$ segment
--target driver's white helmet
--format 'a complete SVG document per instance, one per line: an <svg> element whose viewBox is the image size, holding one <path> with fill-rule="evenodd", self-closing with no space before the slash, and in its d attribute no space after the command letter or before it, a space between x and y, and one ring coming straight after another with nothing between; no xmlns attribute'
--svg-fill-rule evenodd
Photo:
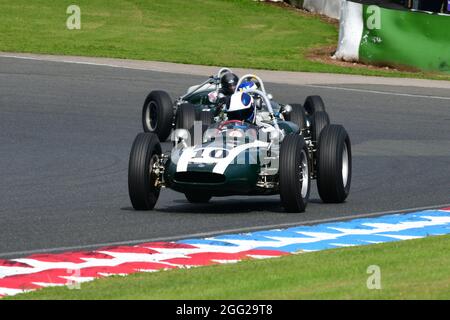
<svg viewBox="0 0 450 320"><path fill-rule="evenodd" d="M247 93L243 92L237 92L231 96L229 104L227 108L227 116L229 120L238 120L250 122L254 121L255 114L254 101L251 95Z"/></svg>

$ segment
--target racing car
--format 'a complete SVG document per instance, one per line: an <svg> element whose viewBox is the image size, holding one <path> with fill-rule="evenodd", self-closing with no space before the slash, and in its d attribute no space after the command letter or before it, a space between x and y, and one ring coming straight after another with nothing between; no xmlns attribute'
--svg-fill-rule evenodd
<svg viewBox="0 0 450 320"><path fill-rule="evenodd" d="M202 126L188 130L184 128L176 129L172 136L175 145L170 152L163 153L158 135L151 132L139 133L135 139L130 154L128 176L129 197L135 210L152 210L157 202L161 188L166 187L185 194L188 201L192 203L206 203L213 197L237 195L270 195L279 194L282 206L289 212L304 212L309 199L311 180L316 179L319 194L323 202L330 203L345 202L350 190L352 170L352 162L350 138L343 126L329 123L329 118L323 107L323 101L311 97L310 106L274 104L264 89L263 82L259 79L261 88L252 88L233 94L227 111L205 130ZM254 117L245 121L226 118L235 103L245 103L250 106L254 113ZM195 132L200 132L200 138L196 137Z"/></svg>
<svg viewBox="0 0 450 320"><path fill-rule="evenodd" d="M157 134L160 141L166 141L172 130L181 128L188 129L192 127L193 123L197 120L207 125L221 120L214 116L221 107L219 99L211 99L211 95L217 97L221 88L221 78L228 73L232 73L232 70L228 68L221 68L215 76L211 76L205 81L200 84L192 86L188 89L186 93L178 98L173 102L170 96L166 91L158 90L151 91L146 98L142 110L142 124L144 132L151 132ZM267 96L276 112L285 106L274 101L272 95L266 92L264 85L261 79L257 75L248 74L240 78L235 91L241 90L247 83L252 83ZM304 103L304 108L306 115L311 115L316 111L325 111L322 99L318 96L308 96ZM288 106L284 108L285 114L285 118L289 118L290 106ZM296 109L299 105L291 105ZM302 119L295 118L294 120L302 121Z"/></svg>

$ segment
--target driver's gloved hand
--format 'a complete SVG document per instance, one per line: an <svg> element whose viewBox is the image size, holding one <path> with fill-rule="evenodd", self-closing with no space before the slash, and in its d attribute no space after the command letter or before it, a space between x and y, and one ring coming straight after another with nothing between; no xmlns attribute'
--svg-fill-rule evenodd
<svg viewBox="0 0 450 320"><path fill-rule="evenodd" d="M218 97L216 108L214 115L214 116L218 116L229 104L231 98L230 96L226 96L222 94L222 95L219 99Z"/></svg>

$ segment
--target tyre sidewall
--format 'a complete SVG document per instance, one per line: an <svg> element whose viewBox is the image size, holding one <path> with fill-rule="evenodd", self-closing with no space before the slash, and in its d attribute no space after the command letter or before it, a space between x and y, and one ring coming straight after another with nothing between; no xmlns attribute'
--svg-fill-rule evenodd
<svg viewBox="0 0 450 320"><path fill-rule="evenodd" d="M180 105L177 111L176 122L176 128L178 129L182 129L191 130L196 120L196 116L195 109L194 105L190 103L185 103L181 105Z"/></svg>
<svg viewBox="0 0 450 320"><path fill-rule="evenodd" d="M312 117L312 140L315 141L316 145L319 145L320 141L320 135L324 128L330 124L330 120L328 115L327 113L322 111L318 111L317 113L316 111Z"/></svg>
<svg viewBox="0 0 450 320"><path fill-rule="evenodd" d="M300 104L291 104L292 110L289 114L288 119L290 121L296 124L299 128L300 134L306 127L306 114L304 109L302 105Z"/></svg>
<svg viewBox="0 0 450 320"><path fill-rule="evenodd" d="M192 147L195 143L194 129L194 125L196 120L196 114L194 105L190 103L186 103L181 105L180 105L177 111L176 122L176 129L185 129L189 131L190 139L189 143ZM201 141L203 139L197 139Z"/></svg>
<svg viewBox="0 0 450 320"><path fill-rule="evenodd" d="M352 174L352 161L351 144L350 139L345 129L339 125L329 125L323 130L318 151L318 163L317 182L319 194L321 198L324 202L337 203L343 202L348 196L350 191ZM342 174L342 169L343 161L342 157L345 144L347 146L348 158L348 171L347 184L344 186Z"/></svg>
<svg viewBox="0 0 450 320"><path fill-rule="evenodd" d="M170 96L164 91L152 91L147 97L144 103L142 111L142 121L144 132L152 132L158 135L160 141L165 141L169 135L172 128L173 114L173 105ZM153 130L147 126L146 117L146 111L150 106L152 102L155 103L157 116L156 128Z"/></svg>
<svg viewBox="0 0 450 320"><path fill-rule="evenodd" d="M130 199L135 209L140 210L149 210L153 208L159 196L160 188L154 186L152 182L150 164L152 157L156 154L161 156L161 146L157 135L153 133L140 133L134 141L130 155L128 177L128 183Z"/></svg>
<svg viewBox="0 0 450 320"><path fill-rule="evenodd" d="M300 181L300 171L298 169L302 162L302 149L307 158L308 174L310 171L310 166L308 156L308 150L305 142L303 136L292 134L286 136L281 144L280 157L280 175L279 179L280 191L280 197L283 205L288 212L303 212L306 208L310 193L310 187L311 183L309 173L308 176L308 185L307 192L304 199L301 194L302 188Z"/></svg>
<svg viewBox="0 0 450 320"><path fill-rule="evenodd" d="M304 108L308 116L313 116L315 112L319 112L320 111L325 112L325 105L322 98L321 97L317 95L312 95L314 96L309 96L305 99Z"/></svg>

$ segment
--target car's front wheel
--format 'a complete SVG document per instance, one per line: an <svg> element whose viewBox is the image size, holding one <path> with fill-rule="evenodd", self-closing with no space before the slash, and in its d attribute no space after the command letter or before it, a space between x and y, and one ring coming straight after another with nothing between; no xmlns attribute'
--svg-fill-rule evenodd
<svg viewBox="0 0 450 320"><path fill-rule="evenodd" d="M158 176L154 169L160 160L161 154L161 146L157 135L153 133L139 133L135 139L130 153L128 175L128 183L129 195L132 205L135 210L152 210L154 207L159 197L160 187L157 182Z"/></svg>
<svg viewBox="0 0 450 320"><path fill-rule="evenodd" d="M279 162L279 187L281 202L286 211L291 212L301 212L305 211L309 199L310 191L310 167L308 153L308 149L302 135L290 134L285 137L281 144Z"/></svg>

